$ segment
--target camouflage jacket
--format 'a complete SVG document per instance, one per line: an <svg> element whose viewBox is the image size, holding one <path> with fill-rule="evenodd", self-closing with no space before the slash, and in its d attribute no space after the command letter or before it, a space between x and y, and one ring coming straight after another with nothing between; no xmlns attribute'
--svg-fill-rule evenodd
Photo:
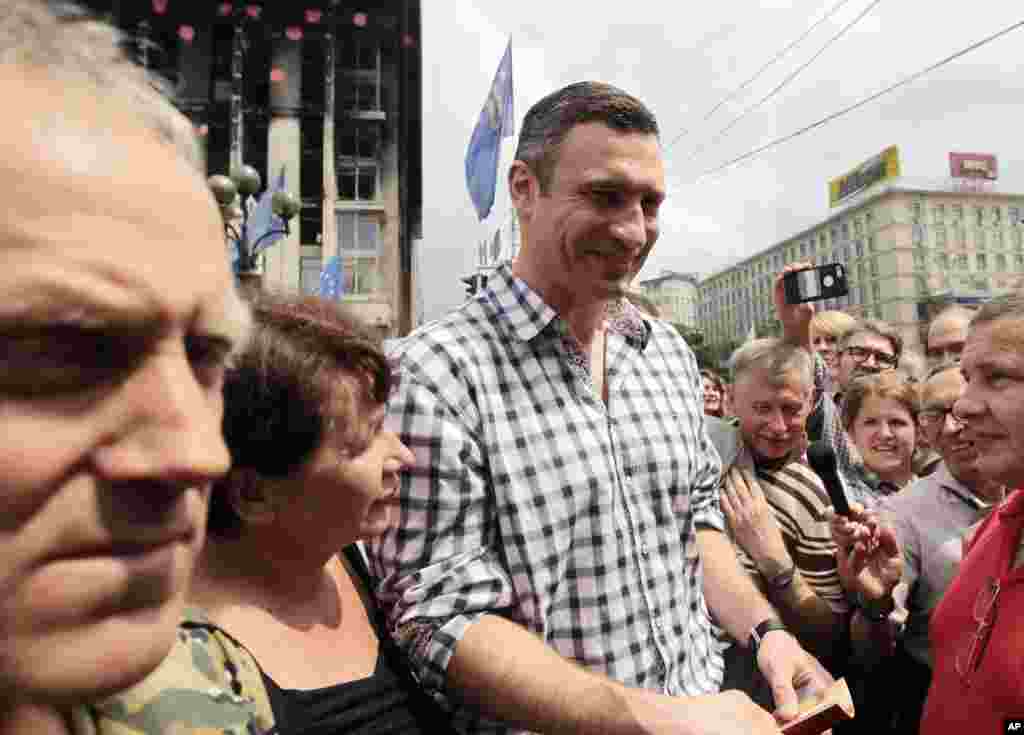
<svg viewBox="0 0 1024 735"><path fill-rule="evenodd" d="M276 731L269 697L259 668L252 656L244 647L215 625L197 608L187 608L174 645L167 657L155 671L137 685L110 698L73 712L70 716L72 735L270 735Z"/></svg>

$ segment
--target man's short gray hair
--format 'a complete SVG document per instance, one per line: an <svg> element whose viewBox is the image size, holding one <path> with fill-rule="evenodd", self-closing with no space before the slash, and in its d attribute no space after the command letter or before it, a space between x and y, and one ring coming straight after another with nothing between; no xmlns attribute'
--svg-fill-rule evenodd
<svg viewBox="0 0 1024 735"><path fill-rule="evenodd" d="M120 102L136 114L140 125L172 148L199 173L206 172L203 152L191 123L167 100L168 85L129 59L121 49L119 31L83 12L74 12L75 6L70 3L60 3L61 17L57 17L42 0L0 0L0 67L13 66L36 71L63 85L77 85L93 92L99 100L110 99Z"/></svg>
<svg viewBox="0 0 1024 735"><path fill-rule="evenodd" d="M813 364L811 356L804 348L789 344L778 338L771 337L752 340L740 346L732 355L729 362L731 379L734 385L745 374L755 369L766 372L773 384L781 384L789 373L796 370L809 390L813 385Z"/></svg>

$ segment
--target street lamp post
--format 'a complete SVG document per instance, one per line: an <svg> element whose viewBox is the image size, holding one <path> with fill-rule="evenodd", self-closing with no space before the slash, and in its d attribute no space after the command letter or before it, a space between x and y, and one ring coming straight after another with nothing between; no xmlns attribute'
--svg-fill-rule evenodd
<svg viewBox="0 0 1024 735"><path fill-rule="evenodd" d="M209 177L208 183L220 208L224 223L225 233L228 244L233 245L236 254L235 269L240 282L245 286L259 288L261 279L258 267L258 257L261 252L261 246L269 237L290 235L290 222L300 210L300 201L292 194L283 190L274 191L271 196L271 212L281 220L283 226L275 227L272 220L263 230L254 233L250 219L250 198L255 196L261 186L261 179L258 172L251 166L243 164L232 171L230 177L220 174Z"/></svg>

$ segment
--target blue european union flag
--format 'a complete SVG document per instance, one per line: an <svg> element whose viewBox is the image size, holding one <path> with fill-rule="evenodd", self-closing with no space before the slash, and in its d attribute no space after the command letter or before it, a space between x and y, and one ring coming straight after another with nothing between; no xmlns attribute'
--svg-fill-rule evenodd
<svg viewBox="0 0 1024 735"><path fill-rule="evenodd" d="M488 217L494 201L497 171L500 154L500 144L502 139L513 135L514 129L513 116L513 83L510 40L509 42L470 140L465 159L465 172L469 194L481 221Z"/></svg>
<svg viewBox="0 0 1024 735"><path fill-rule="evenodd" d="M318 293L321 297L332 300L338 300L343 293L342 278L342 266L340 256L332 256L327 262L321 270Z"/></svg>

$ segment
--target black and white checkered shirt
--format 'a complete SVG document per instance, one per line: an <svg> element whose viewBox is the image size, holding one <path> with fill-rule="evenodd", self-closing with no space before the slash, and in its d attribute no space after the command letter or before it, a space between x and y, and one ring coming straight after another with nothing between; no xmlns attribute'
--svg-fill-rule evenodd
<svg viewBox="0 0 1024 735"><path fill-rule="evenodd" d="M409 655L421 683L440 698L446 669L457 641L480 616L496 612L524 626L565 657L625 684L675 695L694 695L717 692L724 673L703 593L695 524L725 530L716 492L721 466L704 428L701 380L691 350L668 323L645 320L625 301L607 318L607 406L595 396L586 360L558 314L505 265L492 274L488 288L442 320L423 327L396 346L402 380L390 406L388 420L417 458L401 482L401 508L396 528L370 545L371 564L392 631ZM460 712L456 722L466 732L508 732Z"/></svg>

